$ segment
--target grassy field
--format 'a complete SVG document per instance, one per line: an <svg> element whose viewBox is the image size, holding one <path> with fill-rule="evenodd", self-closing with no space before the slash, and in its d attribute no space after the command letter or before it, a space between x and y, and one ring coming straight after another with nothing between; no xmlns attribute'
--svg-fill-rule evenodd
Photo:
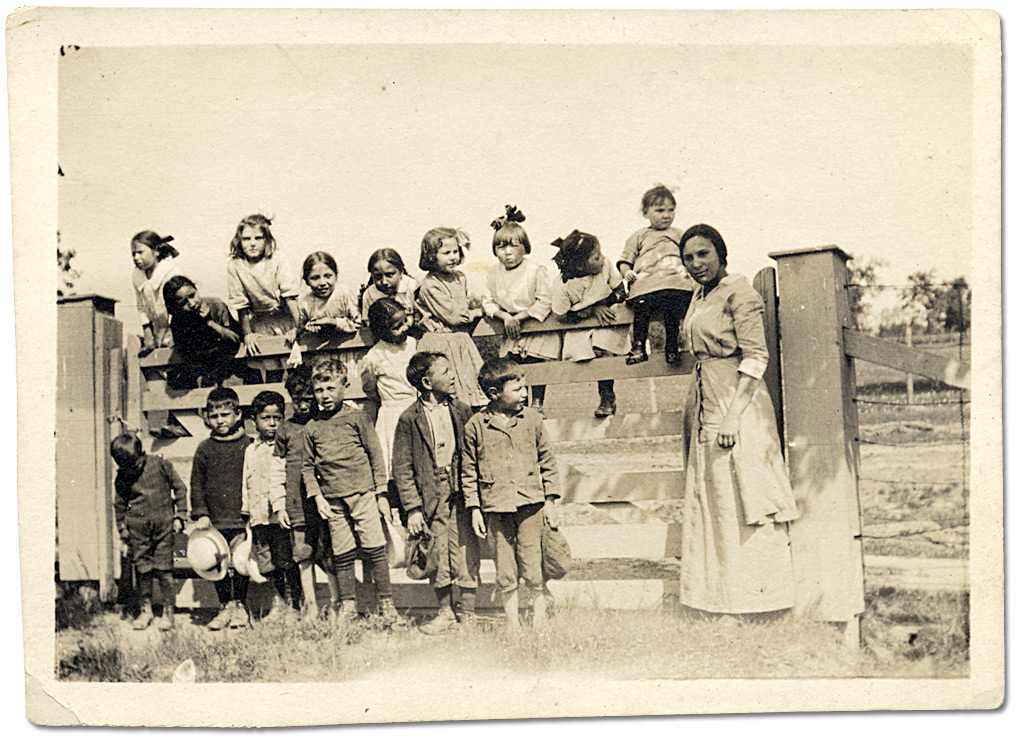
<svg viewBox="0 0 1020 743"><path fill-rule="evenodd" d="M88 593L72 592L58 601L56 675L69 680L167 681L180 661L193 658L201 681L342 681L442 667L454 684L469 683L473 674L531 673L555 670L612 679L646 678L917 676L949 677L967 675L969 664L968 594L868 588L862 627L864 649L848 654L834 628L789 616L768 623L711 621L665 607L661 612L627 612L560 606L547 631L515 637L485 629L432 639L410 629L387 632L370 621L342 627L324 622L266 621L248 630L211 635L201 626L209 617L184 614L175 633L133 632L107 607L100 607ZM968 557L967 464L970 410L957 390L923 380L915 381L916 405L906 406L904 374L862 362L857 369L861 467L860 493L866 554L964 558ZM678 437L557 443L556 450L562 467L623 472L681 469ZM616 385L619 413L680 410L690 378L675 377L655 380L619 380ZM661 560L578 560L567 579L596 580L640 578L676 580L680 563L672 557ZM545 410L550 418L589 416L598 402L594 383L550 386ZM614 523L610 516L587 503L562 506L562 521L573 524ZM680 498L646 505L649 512L666 522L681 522ZM960 348L947 344L931 350L957 354Z"/></svg>

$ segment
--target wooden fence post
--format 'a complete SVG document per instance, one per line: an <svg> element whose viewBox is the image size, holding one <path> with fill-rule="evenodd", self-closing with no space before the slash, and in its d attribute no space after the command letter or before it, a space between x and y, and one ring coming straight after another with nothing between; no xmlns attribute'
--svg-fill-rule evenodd
<svg viewBox="0 0 1020 743"><path fill-rule="evenodd" d="M820 620L845 623L848 642L858 638L860 614L864 611L863 561L859 499L856 391L853 361L844 351L843 328L850 325L846 262L851 258L835 245L770 253L778 264L780 344L786 437L793 490L801 515L790 527L796 586L795 610Z"/></svg>

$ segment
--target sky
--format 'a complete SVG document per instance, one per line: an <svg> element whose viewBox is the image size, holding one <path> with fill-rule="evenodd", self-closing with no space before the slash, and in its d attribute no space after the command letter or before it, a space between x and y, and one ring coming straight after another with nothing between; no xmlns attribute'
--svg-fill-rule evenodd
<svg viewBox="0 0 1020 743"><path fill-rule="evenodd" d="M660 182L676 190L678 229L703 221L721 230L730 251L730 271L751 275L771 262L769 251L834 244L858 258L880 259L882 283L902 284L913 271L933 269L941 279L970 275L972 167L972 60L967 47L948 45L796 46L688 45L428 44L93 47L70 50L59 61L59 222L62 246L77 251L78 289L120 299L118 313L135 331L129 239L144 228L174 236L182 268L207 295L224 297L228 245L240 218L256 211L272 216L274 236L296 275L306 254L325 249L338 259L342 281L356 288L364 280L367 258L377 247L396 247L415 276L421 235L434 226L461 227L473 238L466 269L475 287L493 261L490 224L511 203L523 210L536 259L549 261L552 241L576 228L598 235L607 256L616 260L628 235L645 225L639 202L644 190Z"/></svg>

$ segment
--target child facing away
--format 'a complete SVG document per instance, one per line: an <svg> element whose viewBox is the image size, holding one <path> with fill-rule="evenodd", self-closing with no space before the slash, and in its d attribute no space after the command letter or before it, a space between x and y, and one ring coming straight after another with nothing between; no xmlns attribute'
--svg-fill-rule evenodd
<svg viewBox="0 0 1020 743"><path fill-rule="evenodd" d="M338 359L326 357L316 361L312 370L312 389L318 412L316 418L306 424L303 437L304 456L302 474L308 498L314 499L319 514L328 521L340 596L338 619L349 621L357 617L355 560L359 547L366 556L379 601L379 608L385 623L396 623L401 620L393 604L385 537L380 516L389 520L388 484L378 437L365 414L357 408L342 405L347 381L346 368Z"/></svg>
<svg viewBox="0 0 1020 743"><path fill-rule="evenodd" d="M453 398L454 378L446 357L435 353L415 353L406 368L406 378L421 393L417 400L400 415L394 436L393 469L397 492L407 516L408 530L412 536L427 531L433 540L431 548L438 554L438 571L428 576L437 598L439 612L435 618L419 628L426 634L440 634L455 628L458 622L470 627L474 622L480 561L478 545L460 486L460 476L464 429L471 415L470 407ZM459 601L455 613L453 599L453 586L459 590Z"/></svg>
<svg viewBox="0 0 1020 743"><path fill-rule="evenodd" d="M598 239L593 235L575 230L570 234L551 243L559 249L553 260L560 270L562 280L554 283L551 311L569 323L593 317L604 327L567 331L563 337L562 359L574 361L586 361L601 356L626 354L630 346L630 328L626 326L608 326L616 319L612 305L621 301L625 292L622 278L617 270L605 262ZM615 384L612 379L598 381L600 403L594 412L595 417L606 417L616 414Z"/></svg>
<svg viewBox="0 0 1020 743"><path fill-rule="evenodd" d="M545 267L529 258L531 247L527 233L521 224L526 218L516 207L507 205L506 214L493 221L493 252L499 263L487 280L487 291L481 303L485 314L503 322L504 336L498 352L500 357L507 357L521 365L560 359L562 341L558 332L521 335L521 326L528 318L541 323L550 315L552 289ZM541 413L544 403L545 385L533 385L531 389L532 406Z"/></svg>
<svg viewBox="0 0 1020 743"><path fill-rule="evenodd" d="M632 346L626 364L635 364L648 360L646 344L651 314L662 312L665 331L665 354L667 363L674 366L680 363L678 346L679 328L692 298L694 285L682 264L679 241L682 234L672 226L677 205L673 194L666 186L658 185L647 191L642 198L642 214L649 222L649 226L639 230L629 237L617 266L629 286L627 305L634 313Z"/></svg>
<svg viewBox="0 0 1020 743"><path fill-rule="evenodd" d="M303 611L307 617L317 614L315 590L314 565L318 565L326 575L331 598L331 605L335 610L339 603L339 594L327 524L318 513L314 500L307 498L301 471L303 459L303 428L313 416L314 410L311 381L311 367L304 364L288 371L285 383L291 402L293 413L291 418L282 422L277 430L275 440L275 455L285 460L286 509L289 517L293 559L297 562L303 599Z"/></svg>
<svg viewBox="0 0 1020 743"><path fill-rule="evenodd" d="M298 288L282 255L277 252L277 245L270 230L271 220L259 213L241 219L230 245L230 259L227 266L228 303L238 316L246 351L250 355L259 353L258 335L284 335L288 342L293 342L299 321L297 298ZM274 374L268 376L281 376L277 372L283 368L282 360L270 359L259 359L251 365Z"/></svg>
<svg viewBox="0 0 1020 743"><path fill-rule="evenodd" d="M169 325L169 320L163 301L163 288L167 280L179 273L175 259L180 254L171 244L172 236L161 237L158 233L147 230L134 235L131 242L131 253L135 267L132 278L143 335L139 356L145 356L156 348L173 346L173 341Z"/></svg>
<svg viewBox="0 0 1020 743"><path fill-rule="evenodd" d="M421 269L428 272L418 288L416 304L421 313L421 327L425 331L418 344L418 350L440 353L446 356L454 372L457 398L474 407L485 405L486 397L475 381L483 361L469 334L472 325L482 313L482 308L470 306L465 275L456 268L464 261L464 249L470 243L462 231L441 227L429 230L423 237L419 265Z"/></svg>
<svg viewBox="0 0 1020 743"><path fill-rule="evenodd" d="M465 427L461 477L465 505L469 512L474 533L481 540L491 531L494 537L497 578L509 632L520 630L518 583L522 578L533 595L533 626L540 627L546 623L546 598L543 588L541 536L544 518L552 527L557 527L555 504L560 488L555 460L541 415L527 406L527 389L522 367L506 358L487 361L479 375L479 383L490 399L489 405L470 419Z"/></svg>
<svg viewBox="0 0 1020 743"><path fill-rule="evenodd" d="M281 603L296 610L300 607L300 586L297 568L293 561L290 536L291 523L287 509L285 458L276 455L276 436L284 417L285 403L282 395L273 391L261 391L252 402L251 409L257 437L244 451L241 508L241 515L246 518L251 531L251 553L262 575L268 575L276 591L271 612L277 611Z"/></svg>
<svg viewBox="0 0 1020 743"><path fill-rule="evenodd" d="M409 317L414 317L415 309L414 293L419 284L407 272L402 258L397 251L390 248L382 248L374 252L370 257L368 263L369 282L361 295L361 311L362 323L367 325L369 321L368 312L374 302L384 297L393 298L403 306Z"/></svg>
<svg viewBox="0 0 1020 743"><path fill-rule="evenodd" d="M137 575L140 612L132 625L135 630L145 630L153 621L152 600L154 578L158 585L164 602L162 615L156 624L160 630L167 631L174 627L175 600L176 596L173 575L173 544L175 534L181 532L186 514L186 486L172 465L160 456L145 453L141 442L135 434L121 434L112 440L110 450L118 469L115 481L114 511L117 528Z"/></svg>
<svg viewBox="0 0 1020 743"><path fill-rule="evenodd" d="M204 418L211 430L209 438L199 443L194 455L191 479L192 516L196 521L196 529L216 528L232 548L236 539L244 539L245 523L242 517L242 491L245 451L251 441L244 431L238 396L230 387L216 387L208 394ZM221 609L208 626L208 630L217 631L228 627L235 628L246 627L250 621L245 603L250 578L236 572L231 565L224 578L214 583Z"/></svg>
<svg viewBox="0 0 1020 743"><path fill-rule="evenodd" d="M167 280L163 287L163 299L170 321L176 349L185 361L198 365L198 369L176 369L174 387L196 387L200 381L207 385L219 384L234 374L249 382L258 381L259 375L248 368L243 360L235 358L241 340L240 327L225 304L218 298L200 296L194 282L186 276L178 275Z"/></svg>
<svg viewBox="0 0 1020 743"><path fill-rule="evenodd" d="M392 479L392 457L393 437L401 413L417 399L417 390L409 383L406 373L409 361L416 351L416 341L408 336L410 320L402 305L392 298L385 297L376 301L369 309L369 326L378 342L361 359L361 375L362 389L366 396L376 402L378 409L375 428L382 448L385 470L388 479Z"/></svg>

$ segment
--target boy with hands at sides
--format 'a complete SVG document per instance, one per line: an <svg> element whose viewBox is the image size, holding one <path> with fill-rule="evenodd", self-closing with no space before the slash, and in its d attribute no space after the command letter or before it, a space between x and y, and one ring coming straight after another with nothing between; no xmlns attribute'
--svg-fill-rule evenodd
<svg viewBox="0 0 1020 743"><path fill-rule="evenodd" d="M494 537L497 580L506 617L506 629L511 632L520 631L518 584L522 578L534 596L534 627L543 627L546 622L546 597L543 592L541 536L544 518L554 528L557 524L555 504L560 488L555 460L541 414L527 406L527 388L522 368L512 361L504 358L485 362L477 379L491 402L471 418L465 427L461 477L465 505L469 512L474 533L481 540L491 531Z"/></svg>
<svg viewBox="0 0 1020 743"><path fill-rule="evenodd" d="M407 379L419 392L419 398L400 415L395 431L392 456L394 481L407 517L408 530L414 537L428 531L433 541L431 548L438 556L436 572L428 576L439 605L439 612L433 620L419 628L424 634L440 634L456 628L458 621L468 627L474 622L479 570L479 550L460 488L460 471L464 429L472 413L467 405L454 398L455 379L447 358L437 352L418 352L409 360L406 373ZM453 587L459 588L458 612L453 609Z"/></svg>
<svg viewBox="0 0 1020 743"><path fill-rule="evenodd" d="M318 513L328 522L339 591L338 619L348 621L357 618L355 560L359 546L367 559L384 621L391 624L401 621L393 604L385 537L380 517L389 520L388 481L382 449L373 425L361 410L342 404L348 377L344 364L337 358L324 358L314 363L312 370L312 392L319 414L304 427L304 456L302 466L302 477L306 487L306 497L314 499Z"/></svg>

